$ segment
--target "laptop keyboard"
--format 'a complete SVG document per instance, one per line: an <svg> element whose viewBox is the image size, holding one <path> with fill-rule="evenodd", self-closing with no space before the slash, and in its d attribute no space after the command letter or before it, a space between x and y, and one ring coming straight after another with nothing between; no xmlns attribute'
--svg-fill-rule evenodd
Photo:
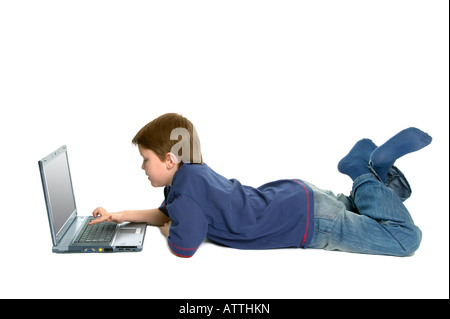
<svg viewBox="0 0 450 319"><path fill-rule="evenodd" d="M118 224L110 222L106 222L90 225L88 223L93 218L90 218L83 227L77 236L74 243L101 243L105 242L109 243L112 239L115 233L117 225Z"/></svg>

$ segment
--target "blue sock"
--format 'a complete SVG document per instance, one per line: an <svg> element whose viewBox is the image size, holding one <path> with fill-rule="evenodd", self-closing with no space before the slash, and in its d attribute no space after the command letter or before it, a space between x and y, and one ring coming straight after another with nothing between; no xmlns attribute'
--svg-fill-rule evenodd
<svg viewBox="0 0 450 319"><path fill-rule="evenodd" d="M339 162L338 167L339 172L350 176L353 181L358 177L364 174L371 173L371 172L368 166L370 157L374 149L378 147L369 139L362 139L356 143L349 153Z"/></svg>
<svg viewBox="0 0 450 319"><path fill-rule="evenodd" d="M379 176L384 183L389 170L397 159L407 154L421 149L431 143L432 139L428 134L416 128L412 127L400 132L394 136L382 145L374 150L370 156L370 165Z"/></svg>

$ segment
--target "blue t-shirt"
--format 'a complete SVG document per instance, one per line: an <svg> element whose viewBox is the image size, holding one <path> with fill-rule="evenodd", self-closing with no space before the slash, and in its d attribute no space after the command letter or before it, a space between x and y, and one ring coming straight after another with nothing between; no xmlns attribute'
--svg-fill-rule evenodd
<svg viewBox="0 0 450 319"><path fill-rule="evenodd" d="M314 208L313 191L304 183L298 179L274 181L256 188L245 186L235 179L230 180L218 174L205 164L186 164L181 166L175 174L171 186L166 186L164 190L165 199L159 209L170 217L172 221L168 241L170 249L177 255L183 257L191 257L196 251L206 237L215 242L231 247L243 249L266 249L286 247L308 247L312 236L314 219L313 214Z"/></svg>

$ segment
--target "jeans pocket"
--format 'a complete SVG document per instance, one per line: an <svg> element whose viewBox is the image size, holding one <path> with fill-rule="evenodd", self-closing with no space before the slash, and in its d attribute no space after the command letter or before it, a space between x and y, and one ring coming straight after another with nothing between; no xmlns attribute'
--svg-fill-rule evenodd
<svg viewBox="0 0 450 319"><path fill-rule="evenodd" d="M314 232L315 236L314 241L316 248L322 248L327 247L332 236L333 230L335 226L336 221L339 217L345 210L345 205L334 197L322 192L315 192L314 195Z"/></svg>
<svg viewBox="0 0 450 319"><path fill-rule="evenodd" d="M317 218L331 220L335 220L339 213L341 211L346 209L344 203L338 200L334 197L328 195L324 193L314 193L314 217Z"/></svg>
<svg viewBox="0 0 450 319"><path fill-rule="evenodd" d="M330 191L323 190L312 184L308 183L314 193L314 233L309 248L316 248L320 249L328 247L332 236L332 232L336 222L339 217L346 209L345 204L341 201Z"/></svg>

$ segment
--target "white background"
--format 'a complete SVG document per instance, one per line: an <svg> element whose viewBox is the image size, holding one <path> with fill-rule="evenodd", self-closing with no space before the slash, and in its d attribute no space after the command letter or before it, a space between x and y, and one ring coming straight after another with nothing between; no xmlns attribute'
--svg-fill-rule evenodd
<svg viewBox="0 0 450 319"><path fill-rule="evenodd" d="M1 150L0 205L1 217L0 244L0 298L108 298L112 297L139 298L449 298L449 76L449 14L448 1L124 1L0 1L0 125ZM143 125L167 111L185 114L196 126L201 140L204 161L221 174L253 186L281 178L300 178L337 193L350 191L352 180L336 171L337 163L360 138L369 137L379 145L405 127L416 126L432 135L434 143L419 152L401 158L397 163L413 187L413 196L405 203L424 234L422 245L413 257L401 258L294 249L248 251L226 248L205 242L192 259L181 259L171 254L158 228L149 227L143 252L102 255L53 255L37 161L63 144L67 143L77 204L80 213L88 216L97 205L112 211L158 207L163 198L162 189L153 189L140 168L141 158L130 140ZM85 282L100 281L98 289L85 289Z"/></svg>

